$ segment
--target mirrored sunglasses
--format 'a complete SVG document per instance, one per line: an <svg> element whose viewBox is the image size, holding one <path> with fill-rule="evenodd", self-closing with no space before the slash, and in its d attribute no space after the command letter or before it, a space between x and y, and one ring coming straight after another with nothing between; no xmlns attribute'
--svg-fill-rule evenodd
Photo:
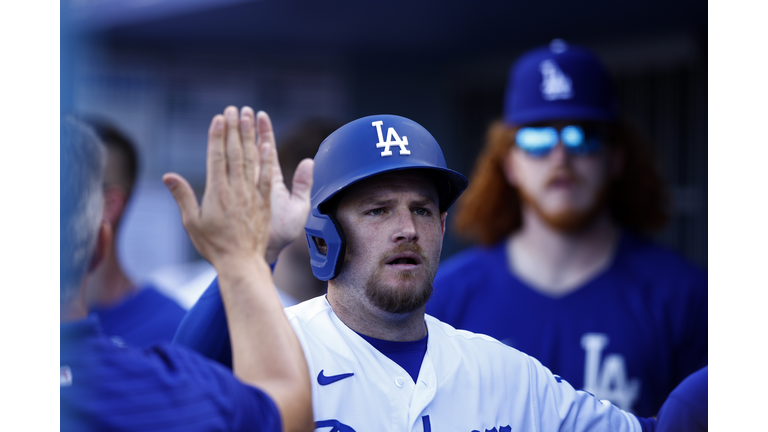
<svg viewBox="0 0 768 432"><path fill-rule="evenodd" d="M567 152L573 155L580 155L593 154L600 151L603 146L603 138L598 127L588 127L577 125L569 125L562 128L559 133L555 127L521 127L516 134L515 141L517 147L534 157L545 157L556 146L559 140L563 143Z"/></svg>

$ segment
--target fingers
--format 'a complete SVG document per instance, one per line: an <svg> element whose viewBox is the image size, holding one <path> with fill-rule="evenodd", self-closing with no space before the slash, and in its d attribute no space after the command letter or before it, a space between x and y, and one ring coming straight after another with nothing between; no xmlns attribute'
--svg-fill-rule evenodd
<svg viewBox="0 0 768 432"><path fill-rule="evenodd" d="M225 181L227 173L227 165L225 149L225 129L224 131L225 120L223 116L219 114L213 117L209 128L208 137L206 187L206 191L217 188L221 181Z"/></svg>
<svg viewBox="0 0 768 432"><path fill-rule="evenodd" d="M262 144L268 143L272 144L273 148L275 145L275 140L274 133L271 121L267 113L263 111L259 111L257 114L256 119L258 135L258 145L260 148Z"/></svg>
<svg viewBox="0 0 768 432"><path fill-rule="evenodd" d="M291 194L303 201L309 202L313 183L313 175L314 161L311 159L305 159L300 162L295 171L292 184L292 189Z"/></svg>
<svg viewBox="0 0 768 432"><path fill-rule="evenodd" d="M272 171L275 158L271 153L275 152L274 146L270 143L263 143L260 148L261 152L260 159L260 174L258 184L259 191L264 198L266 204L266 208L269 209L271 202L270 195L272 183Z"/></svg>
<svg viewBox="0 0 768 432"><path fill-rule="evenodd" d="M228 106L224 112L224 117L226 121L226 146L227 168L230 184L235 185L241 185L244 172L244 153L242 141L240 135L240 130L238 110L235 106Z"/></svg>
<svg viewBox="0 0 768 432"><path fill-rule="evenodd" d="M282 174L279 168L275 146L274 132L269 116L261 110L255 116L251 107L243 107L241 114L235 106L228 106L222 115L218 115L213 118L209 130L208 159L208 169L206 189L215 188L227 178L229 184L237 188L256 180L259 191L267 197L273 181L282 182Z"/></svg>
<svg viewBox="0 0 768 432"><path fill-rule="evenodd" d="M284 185L284 179L281 167L279 161L279 156L277 151L272 152L274 158L272 164L272 185L276 187L278 185Z"/></svg>
<svg viewBox="0 0 768 432"><path fill-rule="evenodd" d="M265 111L259 111L256 116L256 122L258 137L258 142L257 147L260 154L261 158L257 172L259 190L268 202L277 158L276 154L274 133L270 118ZM281 179L283 174L280 174Z"/></svg>
<svg viewBox="0 0 768 432"><path fill-rule="evenodd" d="M163 182L172 194L179 208L185 228L189 229L187 224L195 223L199 213L199 204L192 188L184 178L175 173L167 173L162 178Z"/></svg>
<svg viewBox="0 0 768 432"><path fill-rule="evenodd" d="M244 177L249 184L257 179L255 171L258 164L259 157L256 145L256 140L255 117L253 110L246 106L242 108L240 115L240 132L244 154Z"/></svg>

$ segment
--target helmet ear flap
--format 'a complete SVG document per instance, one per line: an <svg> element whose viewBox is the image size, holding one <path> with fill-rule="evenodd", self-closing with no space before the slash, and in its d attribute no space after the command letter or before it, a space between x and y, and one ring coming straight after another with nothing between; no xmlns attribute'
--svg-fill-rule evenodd
<svg viewBox="0 0 768 432"><path fill-rule="evenodd" d="M305 229L313 274L320 280L325 281L335 278L340 273L345 254L346 244L344 233L339 223L333 215L322 214L315 208L310 213Z"/></svg>

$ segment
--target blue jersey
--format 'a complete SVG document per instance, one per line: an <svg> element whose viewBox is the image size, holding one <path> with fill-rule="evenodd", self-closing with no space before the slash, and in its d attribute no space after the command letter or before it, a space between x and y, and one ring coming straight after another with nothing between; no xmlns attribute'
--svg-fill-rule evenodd
<svg viewBox="0 0 768 432"><path fill-rule="evenodd" d="M608 399L623 409L645 417L654 416L672 389L686 376L707 364L707 275L675 254L624 232L610 266L574 291L562 297L553 298L532 289L509 271L504 241L488 248L473 248L462 252L441 264L435 278L433 296L427 306L427 313L458 328L489 335L536 358L552 371L570 382L575 388L586 390L601 399Z"/></svg>
<svg viewBox="0 0 768 432"><path fill-rule="evenodd" d="M97 315L104 333L118 343L122 342L137 347L146 347L165 342L171 342L178 326L186 311L173 300L162 294L150 286L146 286L116 305L110 308L92 308L91 313Z"/></svg>
<svg viewBox="0 0 768 432"><path fill-rule="evenodd" d="M708 367L704 367L687 378L677 387L671 393L659 412L657 428L657 432L706 432L708 428Z"/></svg>
<svg viewBox="0 0 768 432"><path fill-rule="evenodd" d="M60 325L61 360L60 417L62 431L259 431L280 432L282 427L279 413L275 404L264 392L237 380L229 370L182 347L162 345L147 349L119 346L101 333L97 318L92 316L82 321Z"/></svg>

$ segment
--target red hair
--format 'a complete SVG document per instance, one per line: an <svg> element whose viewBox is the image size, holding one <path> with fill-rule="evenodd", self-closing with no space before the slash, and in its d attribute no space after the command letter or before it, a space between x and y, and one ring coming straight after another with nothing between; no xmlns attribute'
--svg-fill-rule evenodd
<svg viewBox="0 0 768 432"><path fill-rule="evenodd" d="M463 237L488 245L495 243L522 226L522 203L517 190L509 185L503 170L503 161L514 142L513 137L518 129L497 120L488 128L485 145L477 160L469 181L469 187L457 202L453 220L457 233ZM639 135L624 122L609 124L607 141L609 145L623 152L624 162L622 171L610 186L609 203L614 221L623 228L638 233L647 233L661 228L667 221L666 192L662 181L652 161L649 147Z"/></svg>

